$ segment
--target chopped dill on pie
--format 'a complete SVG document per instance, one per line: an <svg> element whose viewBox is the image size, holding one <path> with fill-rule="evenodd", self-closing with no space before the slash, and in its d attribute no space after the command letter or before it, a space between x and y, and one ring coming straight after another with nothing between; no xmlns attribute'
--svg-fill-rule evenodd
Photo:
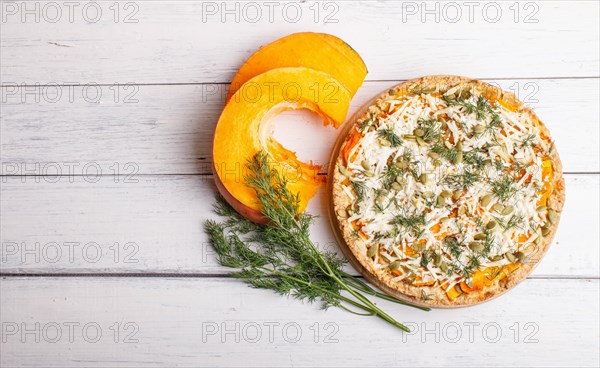
<svg viewBox="0 0 600 368"><path fill-rule="evenodd" d="M394 288L410 294L416 299L434 300L442 304L452 304L455 299L490 288L527 263L530 256L549 240L562 205L562 200L551 202L551 197L561 198L562 181L558 159L546 129L529 109L518 109L502 100L503 92L484 83L456 77L439 77L442 83L428 83L426 78L382 96L349 132L338 161L334 179L334 207L344 209L349 216L337 218L344 233L355 235L345 239L360 262Z"/></svg>

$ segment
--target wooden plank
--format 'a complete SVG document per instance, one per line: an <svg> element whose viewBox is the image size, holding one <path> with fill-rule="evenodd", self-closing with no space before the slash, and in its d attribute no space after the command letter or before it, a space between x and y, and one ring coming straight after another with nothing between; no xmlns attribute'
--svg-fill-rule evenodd
<svg viewBox="0 0 600 368"><path fill-rule="evenodd" d="M106 175L121 174L210 174L211 151L214 128L224 102L223 97L227 90L227 85L210 85L90 87L83 99L84 87L41 88L31 91L25 88L1 89L3 102L0 144L2 174L49 174L58 172L68 176L70 162L74 165L72 173L79 174L100 172ZM491 80L503 88L517 93L521 99L534 108L551 130L564 164L564 170L571 172L600 172L600 121L597 113L600 87L600 79L556 79L552 80ZM298 152L299 159L327 163L332 145L338 133L335 129L322 127L318 118L307 112L297 111L278 117L275 122L276 137L286 146ZM370 82L363 86L352 103L351 112L383 90L398 82ZM89 96L95 96L99 92L99 103L93 103Z"/></svg>
<svg viewBox="0 0 600 368"><path fill-rule="evenodd" d="M0 1L0 154L0 339L0 366L112 367L191 366L333 366L481 366L483 360L489 366L599 366L600 232L600 121L597 115L600 97L600 29L597 21L598 1L421 2L325 1L288 2L151 0L96 2L47 2ZM360 52L372 72L351 105L353 111L373 95L405 79L431 74L459 74L486 79L512 90L536 110L552 131L567 172L567 203L556 239L548 254L528 280L503 297L477 307L426 313L382 302L378 304L415 330L406 335L373 318L354 316L340 310L319 311L317 307L251 288L224 276L228 270L219 267L202 231L202 222L209 217L215 191L210 172L212 138L228 82L245 59L261 45L289 33L308 30L332 33L342 37ZM287 113L276 121L275 136L297 152L300 158L325 164L338 131L319 126L317 117L301 111ZM328 223L324 217L314 225L312 235L321 248L336 249ZM323 217L327 203L322 191L308 209ZM302 13L298 23L291 20L297 6ZM252 20L256 8L263 12L257 23ZM497 22L493 19L498 6L502 12Z"/></svg>
<svg viewBox="0 0 600 368"><path fill-rule="evenodd" d="M31 4L3 1L1 76L3 83L127 83L186 83L227 82L247 57L260 46L287 34L303 31L327 32L340 36L360 52L369 67L371 80L397 80L429 74L456 74L482 78L555 77L598 76L599 26L593 14L598 14L598 1L481 2L437 2L430 4L403 1L383 2L360 1L352 2L331 1L281 2L210 2L137 0L68 5L58 2L41 1Z"/></svg>
<svg viewBox="0 0 600 368"><path fill-rule="evenodd" d="M71 183L67 178L55 183L32 177L2 177L1 190L2 253L1 270L8 273L127 273L222 274L227 271L216 264L214 255L202 230L203 220L213 217L210 212L215 191L211 176L140 176L137 183L114 182L113 177L103 177L96 183L87 182L84 177L75 177ZM533 273L533 277L599 277L599 235L598 227L600 202L598 190L600 183L600 175L566 175L567 199L559 230L547 256ZM326 199L323 189L310 205L309 212L323 216L312 228L313 240L323 247L337 250L325 213Z"/></svg>
<svg viewBox="0 0 600 368"><path fill-rule="evenodd" d="M528 280L506 295L480 306L460 309L425 312L384 302L379 303L382 308L414 329L411 334L405 334L372 317L361 317L333 308L325 312L314 306L278 296L268 291L251 289L236 280L207 278L193 279L126 278L5 278L0 281L2 296L2 351L0 362L1 366L34 366L73 367L234 366L238 367L291 366L364 366L442 366L479 367L484 360L488 366L567 366L598 367L599 280Z"/></svg>

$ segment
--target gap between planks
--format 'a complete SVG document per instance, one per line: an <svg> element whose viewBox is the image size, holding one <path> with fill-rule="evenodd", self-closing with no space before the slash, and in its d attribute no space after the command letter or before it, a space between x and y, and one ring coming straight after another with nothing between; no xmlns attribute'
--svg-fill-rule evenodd
<svg viewBox="0 0 600 368"><path fill-rule="evenodd" d="M0 278L4 279L13 278L51 278L55 277L60 278L148 278L191 279L196 278L211 279L228 279L232 277L226 273L221 274L217 273L208 274L202 273L162 273L158 272L152 273L128 272L115 272L103 273L99 272L81 273L24 273L10 272L4 273L0 272ZM539 276L531 275L526 279L535 280L600 280L600 276L588 275L543 275ZM363 279L363 276L354 276L352 277Z"/></svg>
<svg viewBox="0 0 600 368"><path fill-rule="evenodd" d="M598 76L579 76L567 77L563 76L551 77L496 77L474 78L485 81L496 80L575 80L600 79L600 75ZM131 83L137 86L188 86L219 85L227 85L231 83L230 81L226 82L213 81L215 82L187 82L149 83ZM365 83L400 83L410 80L408 79L368 79L363 82ZM17 86L21 88L34 87L56 87L56 84L30 84L26 83ZM94 85L98 87L109 87L114 86L114 84L106 83L95 83ZM59 86L68 87L78 87L82 84L68 83L64 83ZM14 85L9 85L4 83L0 85L0 89L14 87Z"/></svg>

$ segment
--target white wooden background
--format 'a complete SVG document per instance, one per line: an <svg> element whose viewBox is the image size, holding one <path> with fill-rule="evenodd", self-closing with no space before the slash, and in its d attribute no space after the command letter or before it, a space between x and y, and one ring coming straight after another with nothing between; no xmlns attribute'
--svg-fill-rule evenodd
<svg viewBox="0 0 600 368"><path fill-rule="evenodd" d="M597 1L456 2L310 1L290 5L280 2L110 1L66 3L41 1L2 1L1 44L1 250L0 273L1 366L114 367L197 366L599 366L600 123L599 118L599 6ZM202 232L202 222L209 217L215 191L210 173L210 153L213 129L223 104L228 82L245 59L261 45L288 34L308 30L332 33L349 42L364 58L371 72L351 105L354 110L374 94L403 80L429 74L457 74L485 79L515 92L540 115L553 134L566 171L567 202L558 233L546 258L527 280L503 297L473 308L424 312L380 302L394 317L411 325L413 334L404 334L373 318L353 316L338 310L320 311L318 307L250 288L226 277L226 270L218 266ZM278 118L276 136L303 159L326 162L337 131L319 126L316 117L299 111ZM313 237L322 247L336 248L324 218L314 225ZM323 192L310 204L310 212L324 215L325 198Z"/></svg>

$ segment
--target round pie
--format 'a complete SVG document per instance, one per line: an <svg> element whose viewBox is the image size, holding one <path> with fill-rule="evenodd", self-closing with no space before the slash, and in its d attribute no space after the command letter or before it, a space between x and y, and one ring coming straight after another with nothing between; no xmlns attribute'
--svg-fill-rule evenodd
<svg viewBox="0 0 600 368"><path fill-rule="evenodd" d="M430 76L402 83L374 99L353 118L334 150L330 187L332 198L332 215L345 253L368 280L392 295L417 304L440 307L464 306L482 302L503 293L526 277L548 249L558 224L564 201L564 184L561 163L548 130L530 108L526 107L512 94L484 82L455 76Z"/></svg>

